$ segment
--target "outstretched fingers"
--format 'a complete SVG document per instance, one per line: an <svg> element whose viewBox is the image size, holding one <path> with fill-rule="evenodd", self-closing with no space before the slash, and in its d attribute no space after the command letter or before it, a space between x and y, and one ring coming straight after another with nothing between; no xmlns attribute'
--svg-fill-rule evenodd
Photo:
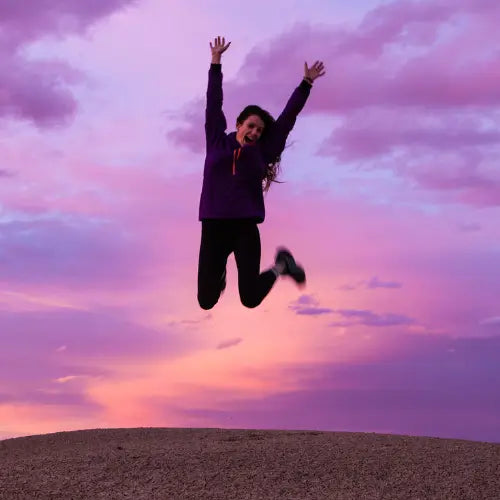
<svg viewBox="0 0 500 500"><path fill-rule="evenodd" d="M324 65L322 61L316 61L314 65L314 67L318 73L321 73L324 69Z"/></svg>
<svg viewBox="0 0 500 500"><path fill-rule="evenodd" d="M219 53L223 53L229 46L232 42L225 43L225 37L221 37L219 36L214 38L214 43L210 42L210 47L212 51L215 51Z"/></svg>
<svg viewBox="0 0 500 500"><path fill-rule="evenodd" d="M317 70L318 72L318 76L322 76L326 73L325 68L325 67L322 61L318 61Z"/></svg>
<svg viewBox="0 0 500 500"><path fill-rule="evenodd" d="M314 80L314 79L324 75L326 73L324 64L322 61L316 60L312 66L310 67L309 68L306 61L304 65L306 75Z"/></svg>
<svg viewBox="0 0 500 500"><path fill-rule="evenodd" d="M223 45L225 43L225 39L226 38L222 37L222 42L221 41L221 37L219 36L214 38L214 44L212 47L212 42L210 42L210 47L213 48L221 46L221 42Z"/></svg>

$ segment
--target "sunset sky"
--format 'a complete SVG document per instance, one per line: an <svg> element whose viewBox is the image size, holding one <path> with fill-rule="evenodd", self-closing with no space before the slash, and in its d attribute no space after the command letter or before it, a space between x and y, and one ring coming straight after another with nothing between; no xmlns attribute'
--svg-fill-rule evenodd
<svg viewBox="0 0 500 500"><path fill-rule="evenodd" d="M340 0L227 2L219 0L41 0L30 3L0 0L0 438L100 427L206 427L374 432L500 441L500 2L496 0ZM308 273L305 290L282 277L259 308L247 309L239 301L234 257L229 258L227 290L212 311L201 310L195 297L200 231L198 212L204 157L204 110L211 40L220 34L233 43L223 56L224 110L231 133L240 109L255 102L277 116L304 74L304 62L324 61L327 74L316 81L282 156L282 184L274 184L266 197L266 221L260 226L263 270L272 265L277 245L287 245Z"/></svg>

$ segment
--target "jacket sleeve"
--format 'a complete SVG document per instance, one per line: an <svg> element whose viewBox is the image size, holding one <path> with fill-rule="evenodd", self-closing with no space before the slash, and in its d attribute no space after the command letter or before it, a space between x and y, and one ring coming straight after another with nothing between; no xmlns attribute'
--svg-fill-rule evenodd
<svg viewBox="0 0 500 500"><path fill-rule="evenodd" d="M207 98L205 121L205 127L207 146L207 150L216 144L225 133L227 126L226 120L222 110L223 95L222 88L222 72L220 64L211 64L208 77Z"/></svg>
<svg viewBox="0 0 500 500"><path fill-rule="evenodd" d="M263 140L263 145L265 153L269 160L272 161L280 155L284 150L287 138L294 126L298 115L303 108L309 96L312 85L303 79L298 87L294 90L282 112L273 125L270 131Z"/></svg>

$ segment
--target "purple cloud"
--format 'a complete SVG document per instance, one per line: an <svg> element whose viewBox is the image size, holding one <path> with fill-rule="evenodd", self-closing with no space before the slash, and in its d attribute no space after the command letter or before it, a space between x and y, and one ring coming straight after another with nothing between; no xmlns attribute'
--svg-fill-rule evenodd
<svg viewBox="0 0 500 500"><path fill-rule="evenodd" d="M383 109L376 108L347 113L344 122L327 137L317 151L319 155L333 156L342 161L350 161L358 159L371 159L395 152L402 148L418 151L446 152L467 151L473 148L485 148L499 144L500 134L497 130L485 130L482 124L484 117L481 113L476 116L464 116L462 111L447 112L442 110L437 114L435 110L431 111L417 107L406 111L392 107Z"/></svg>
<svg viewBox="0 0 500 500"><path fill-rule="evenodd" d="M459 224L458 229L463 232L476 232L481 230L482 228L481 224L475 223L464 223L466 222Z"/></svg>
<svg viewBox="0 0 500 500"><path fill-rule="evenodd" d="M358 285L353 285L345 284L347 285L342 285L338 287L339 290L346 291L353 291L357 289L358 287Z"/></svg>
<svg viewBox="0 0 500 500"><path fill-rule="evenodd" d="M402 284L397 282L393 282L387 281L385 282L378 279L378 277L373 277L367 284L367 288L371 289L380 288L401 288Z"/></svg>
<svg viewBox="0 0 500 500"><path fill-rule="evenodd" d="M304 294L299 297L293 304L298 306L309 305L317 305L318 303L317 299L315 299L312 295L308 295Z"/></svg>
<svg viewBox="0 0 500 500"><path fill-rule="evenodd" d="M186 319L175 321L171 321L167 323L167 326L171 327L179 325L183 325L187 327L196 327L196 326L201 324L212 318L212 315L209 313L204 316L198 319Z"/></svg>
<svg viewBox="0 0 500 500"><path fill-rule="evenodd" d="M319 306L319 302L313 297L309 295L303 295L289 306L289 309L293 311L298 315L305 315L316 316L335 313L345 318L345 321L336 321L329 324L329 326L344 327L355 325L361 325L377 327L384 327L415 324L414 320L403 315L390 313L382 315L379 315L367 310L338 310ZM381 287L395 288L399 286L399 284L379 282L377 278L372 279L372 288Z"/></svg>
<svg viewBox="0 0 500 500"><path fill-rule="evenodd" d="M136 0L111 0L104 2L93 0L82 2L78 0L41 0L32 4L27 8L23 2L13 2L9 0L0 0L0 7L0 84L0 117L10 117L32 121L39 127L58 125L66 122L75 114L77 104L67 85L82 79L82 75L77 70L62 62L54 61L34 61L25 59L19 49L26 44L46 36L62 36L72 33L80 33L99 20L122 8L133 4Z"/></svg>
<svg viewBox="0 0 500 500"><path fill-rule="evenodd" d="M319 302L313 296L309 295L301 295L296 301L289 305L289 309L293 311L299 315L306 315L315 316L319 315L328 314L334 312L332 309L319 307Z"/></svg>
<svg viewBox="0 0 500 500"><path fill-rule="evenodd" d="M78 407L78 415L81 417L88 415L92 415L97 413L105 407L93 401L82 392L76 392L71 388L64 388L40 390L36 391L21 391L14 396L7 399L6 403L41 405L49 405L71 407Z"/></svg>
<svg viewBox="0 0 500 500"><path fill-rule="evenodd" d="M309 307L307 308L301 308L296 310L296 314L301 315L306 315L315 316L327 314L334 312L332 309L327 308L323 308L315 307L317 308Z"/></svg>
<svg viewBox="0 0 500 500"><path fill-rule="evenodd" d="M500 181L496 181L488 176L477 171L470 163L466 165L457 164L439 165L439 161L434 161L419 172L414 174L414 178L424 187L437 190L464 190L472 191L476 190L487 191L499 191Z"/></svg>
<svg viewBox="0 0 500 500"><path fill-rule="evenodd" d="M343 326L362 325L376 327L384 327L415 324L415 320L402 315L390 313L382 315L379 315L367 310L336 310L335 312L345 318L348 321L330 323L330 326Z"/></svg>
<svg viewBox="0 0 500 500"><path fill-rule="evenodd" d="M2 36L13 43L19 45L46 35L54 35L61 36L68 33L81 32L100 19L109 16L114 12L137 2L137 0L108 0L104 2L97 0L88 0L84 2L77 0L40 0L27 7L21 2L13 2L9 0L0 0L0 17L2 25Z"/></svg>
<svg viewBox="0 0 500 500"><path fill-rule="evenodd" d="M235 339L231 339L222 342L217 345L217 349L219 350L221 349L225 349L238 345L243 342L243 338L233 338Z"/></svg>
<svg viewBox="0 0 500 500"><path fill-rule="evenodd" d="M486 326L490 326L495 327L500 326L500 316L497 316L493 317L489 317L484 319L479 322L480 325Z"/></svg>
<svg viewBox="0 0 500 500"><path fill-rule="evenodd" d="M75 99L65 85L81 80L82 76L78 71L63 63L49 62L31 62L27 63L17 58L3 61L0 79L0 116L6 116L24 120L31 120L38 126L52 126L66 123L75 114L77 105Z"/></svg>
<svg viewBox="0 0 500 500"><path fill-rule="evenodd" d="M15 401L14 395L5 393L0 393L0 404L7 404Z"/></svg>

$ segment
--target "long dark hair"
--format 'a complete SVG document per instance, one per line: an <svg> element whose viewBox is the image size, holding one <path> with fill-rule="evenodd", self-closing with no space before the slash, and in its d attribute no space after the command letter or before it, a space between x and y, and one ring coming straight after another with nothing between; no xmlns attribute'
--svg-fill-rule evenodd
<svg viewBox="0 0 500 500"><path fill-rule="evenodd" d="M267 134L275 122L275 120L269 112L256 105L250 105L245 107L237 118L237 124L242 124L250 115L256 115L260 117L264 123L264 129L260 138L261 139ZM273 181L279 183L280 181L276 180L280 169L281 154L266 166L266 172L263 181L263 191L267 193Z"/></svg>

